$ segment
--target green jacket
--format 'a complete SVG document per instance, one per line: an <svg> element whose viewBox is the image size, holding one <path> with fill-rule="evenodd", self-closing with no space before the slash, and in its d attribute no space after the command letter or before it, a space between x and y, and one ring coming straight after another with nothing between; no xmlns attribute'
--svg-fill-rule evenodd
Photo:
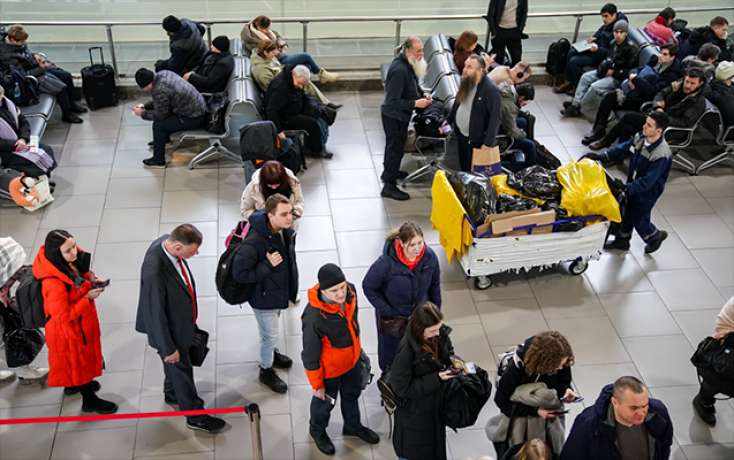
<svg viewBox="0 0 734 460"><path fill-rule="evenodd" d="M520 140L526 138L526 133L516 125L516 119L519 113L520 109L516 102L516 96L510 87L505 87L501 89L501 127L504 132L513 139Z"/></svg>
<svg viewBox="0 0 734 460"><path fill-rule="evenodd" d="M282 71L283 67L277 60L266 60L256 53L253 53L251 57L251 72L255 81L262 90L266 91L272 80Z"/></svg>

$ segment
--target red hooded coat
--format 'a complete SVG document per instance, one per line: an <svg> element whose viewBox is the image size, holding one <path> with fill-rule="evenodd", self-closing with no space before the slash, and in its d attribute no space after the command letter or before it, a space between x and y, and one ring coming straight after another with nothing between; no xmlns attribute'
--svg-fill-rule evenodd
<svg viewBox="0 0 734 460"><path fill-rule="evenodd" d="M102 374L101 336L99 322L94 301L85 296L91 289L91 272L87 271L82 275L86 280L77 288L73 281L46 258L44 245L41 247L33 265L33 273L35 277L42 280L42 291L47 322L45 328L49 367L48 386L63 387L79 386L89 382ZM78 257L89 256L78 248Z"/></svg>

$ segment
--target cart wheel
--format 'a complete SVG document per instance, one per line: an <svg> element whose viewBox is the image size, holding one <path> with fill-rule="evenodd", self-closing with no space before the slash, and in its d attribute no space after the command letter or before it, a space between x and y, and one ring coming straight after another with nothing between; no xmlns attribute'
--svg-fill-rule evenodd
<svg viewBox="0 0 734 460"><path fill-rule="evenodd" d="M588 267L588 263L586 260L579 258L570 263L568 269L570 273L575 276L578 276L582 274L586 271Z"/></svg>
<svg viewBox="0 0 734 460"><path fill-rule="evenodd" d="M489 288L493 285L493 281L491 277L489 276L478 276L474 278L474 285L476 289L481 290L485 290Z"/></svg>

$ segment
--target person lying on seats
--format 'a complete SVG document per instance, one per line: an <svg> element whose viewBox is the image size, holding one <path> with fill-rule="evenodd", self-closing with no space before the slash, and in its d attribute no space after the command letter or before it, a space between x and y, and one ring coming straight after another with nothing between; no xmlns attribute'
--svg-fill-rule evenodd
<svg viewBox="0 0 734 460"><path fill-rule="evenodd" d="M275 44L277 48L277 52L276 56L282 65L287 66L305 65L313 75L318 75L320 83L330 83L339 80L339 73L329 72L317 64L311 54L307 53L294 53L286 54L285 51L288 46L286 42L279 33L271 29L271 20L266 16L262 15L256 17L250 22L245 24L241 32L241 37L246 51L248 55L266 47L266 42L270 42Z"/></svg>
<svg viewBox="0 0 734 460"><path fill-rule="evenodd" d="M205 56L202 63L192 71L187 72L183 74L183 78L191 84L202 93L217 93L225 90L234 69L234 59L232 55L229 51L230 45L229 39L225 36L218 36L213 40L209 51Z"/></svg>
<svg viewBox="0 0 734 460"><path fill-rule="evenodd" d="M655 204L664 191L665 185L672 163L672 153L662 134L670 122L670 117L662 111L654 111L648 115L641 131L631 140L615 147L602 154L589 153L584 157L601 162L620 160L630 157L629 171L626 184L619 180L614 186L624 192L627 197L627 202L621 222L617 230L613 241L605 243L604 249L628 251L633 228L646 244L644 253L649 254L657 250L668 235L666 231L657 229L651 221L651 213Z"/></svg>
<svg viewBox="0 0 734 460"><path fill-rule="evenodd" d="M624 20L618 20L614 26L614 38L607 49L600 51L606 56L596 69L585 72L580 79L572 101L564 103L564 108L560 113L566 117L579 116L581 105L589 100L595 93L600 95L612 91L620 86L623 80L627 78L629 71L637 66L639 50L637 46L628 39L628 23Z"/></svg>
<svg viewBox="0 0 734 460"><path fill-rule="evenodd" d="M654 99L654 109L666 112L670 118L669 126L691 128L704 112L706 107L706 96L709 89L702 71L697 68L691 68L686 73L684 78L673 83L658 93ZM623 142L631 138L633 134L640 130L645 121L645 114L638 112L626 112L616 125L600 140L588 146L593 150L599 150L610 146L618 139Z"/></svg>
<svg viewBox="0 0 734 460"><path fill-rule="evenodd" d="M153 141L148 144L153 146L153 157L142 160L144 165L151 168L166 168L165 146L170 140L170 135L174 132L199 129L205 124L207 109L203 96L188 82L174 72L166 70L154 72L146 68L139 68L135 75L137 85L146 92L151 93L152 101L145 104L139 104L133 107L133 113L145 120L153 121Z"/></svg>
<svg viewBox="0 0 734 460"><path fill-rule="evenodd" d="M651 101L657 93L669 86L683 76L683 71L680 61L676 59L678 52L678 46L674 43L669 43L660 47L660 55L651 57L650 62L646 65L630 72L628 79L623 82L621 88L606 94L602 100L598 109L592 130L582 139L582 145L588 145L602 139L606 133L606 129L611 115L615 110L639 112L643 103Z"/></svg>
<svg viewBox="0 0 734 460"><path fill-rule="evenodd" d="M169 70L180 75L192 70L201 64L207 51L207 46L203 38L205 32L205 28L201 23L197 23L185 18L179 19L171 14L163 19L162 26L169 37L169 46L171 55L168 59L155 61L155 71Z"/></svg>
<svg viewBox="0 0 734 460"><path fill-rule="evenodd" d="M276 76L282 72L284 65L279 61L278 57L277 45L269 41L264 42L265 47L261 49L257 49L251 58L252 70L252 76L262 91L267 91L271 82ZM310 79L305 84L304 91L306 94L315 98L321 103L326 105L336 110L343 106L339 104L333 104L319 89Z"/></svg>

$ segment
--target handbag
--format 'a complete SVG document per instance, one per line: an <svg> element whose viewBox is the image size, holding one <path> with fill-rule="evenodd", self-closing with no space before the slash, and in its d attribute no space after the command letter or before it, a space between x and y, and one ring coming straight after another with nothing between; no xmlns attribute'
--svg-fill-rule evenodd
<svg viewBox="0 0 734 460"><path fill-rule="evenodd" d="M49 94L54 96L66 89L66 84L52 73L46 72L45 74L38 78L39 88L39 92Z"/></svg>
<svg viewBox="0 0 734 460"><path fill-rule="evenodd" d="M4 343L7 367L12 368L28 365L34 360L43 348L45 341L43 333L37 329L26 329L22 328L22 321L19 314L14 308L0 306L0 320L2 323L2 340Z"/></svg>
<svg viewBox="0 0 734 460"><path fill-rule="evenodd" d="M712 371L726 379L734 380L734 348L728 345L724 339L718 340L712 337L705 337L699 344L691 359L692 364L698 369L704 369Z"/></svg>
<svg viewBox="0 0 734 460"><path fill-rule="evenodd" d="M374 376L371 371L371 363L369 358L363 350L361 350L360 357L358 361L358 365L360 365L360 386L363 391L367 386L371 383Z"/></svg>
<svg viewBox="0 0 734 460"><path fill-rule="evenodd" d="M380 316L377 325L377 330L379 335L402 338L408 323L408 318L400 316Z"/></svg>
<svg viewBox="0 0 734 460"><path fill-rule="evenodd" d="M192 343L189 350L189 357L192 366L201 367L209 351L208 344L209 333L195 326L195 328Z"/></svg>

